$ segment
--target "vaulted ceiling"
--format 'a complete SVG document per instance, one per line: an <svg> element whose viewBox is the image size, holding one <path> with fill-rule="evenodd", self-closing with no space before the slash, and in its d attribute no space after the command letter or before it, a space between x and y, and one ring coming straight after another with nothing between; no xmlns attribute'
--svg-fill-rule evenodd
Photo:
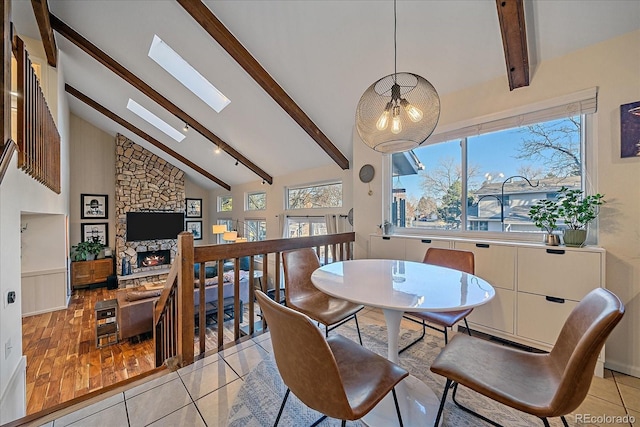
<svg viewBox="0 0 640 427"><path fill-rule="evenodd" d="M49 10L56 19L52 22L61 65L71 93L67 93L71 112L110 134L120 133L184 169L194 181L206 188L225 187L330 165L338 170L351 166L355 109L361 95L372 82L394 71L393 1L306 0L180 1L48 0ZM438 1L399 1L397 5L397 50L398 71L410 71L429 79L441 96L500 77L509 85L498 12L495 1L444 0ZM623 0L524 1L530 80L534 81L536 64L640 28L640 2ZM221 113L216 113L147 56L154 34L160 37L232 101ZM248 52L259 64L258 74L266 72L261 86L205 29L190 13L188 5L206 6L231 34ZM179 130L183 128L186 116L203 126L201 132L191 128L179 144L125 108L130 97ZM105 66L60 33L63 24L132 76L144 82L153 92L140 90ZM41 38L31 1L13 0L12 19L18 33L37 39ZM301 110L290 116L268 92L278 92ZM178 155L178 161L144 139L136 128ZM216 140L226 152L214 154ZM173 107L163 109L158 96ZM207 15L196 11L194 17Z"/></svg>

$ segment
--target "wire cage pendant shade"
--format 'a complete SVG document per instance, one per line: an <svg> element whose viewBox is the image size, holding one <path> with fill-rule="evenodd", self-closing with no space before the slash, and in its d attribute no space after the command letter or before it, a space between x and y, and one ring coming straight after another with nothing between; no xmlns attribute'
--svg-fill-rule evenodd
<svg viewBox="0 0 640 427"><path fill-rule="evenodd" d="M364 93L360 99L356 112L356 129L363 142L372 149L382 153L393 153L407 151L418 147L432 134L437 124L440 113L440 98L432 84L421 76L412 73L402 72L386 76L373 83Z"/></svg>

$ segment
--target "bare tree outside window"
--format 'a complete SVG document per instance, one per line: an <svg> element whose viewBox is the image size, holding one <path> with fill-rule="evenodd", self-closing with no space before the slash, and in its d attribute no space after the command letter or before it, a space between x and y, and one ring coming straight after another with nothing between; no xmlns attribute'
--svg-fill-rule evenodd
<svg viewBox="0 0 640 427"><path fill-rule="evenodd" d="M288 188L287 193L288 209L308 209L319 208L342 207L342 183L333 183L313 186L294 188Z"/></svg>

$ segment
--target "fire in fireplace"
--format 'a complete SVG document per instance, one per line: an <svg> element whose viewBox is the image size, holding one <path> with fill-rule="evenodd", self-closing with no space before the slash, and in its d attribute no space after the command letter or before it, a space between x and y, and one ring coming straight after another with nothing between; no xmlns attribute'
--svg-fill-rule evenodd
<svg viewBox="0 0 640 427"><path fill-rule="evenodd" d="M138 268L155 266L167 264L171 264L171 255L170 250L158 250L154 251L137 252Z"/></svg>

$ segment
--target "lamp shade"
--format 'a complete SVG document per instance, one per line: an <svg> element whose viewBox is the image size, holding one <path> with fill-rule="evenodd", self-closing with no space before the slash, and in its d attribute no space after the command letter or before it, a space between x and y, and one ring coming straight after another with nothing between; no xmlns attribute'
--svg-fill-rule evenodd
<svg viewBox="0 0 640 427"><path fill-rule="evenodd" d="M223 233L223 240L228 241L234 241L237 239L238 235L237 231L227 231Z"/></svg>
<svg viewBox="0 0 640 427"><path fill-rule="evenodd" d="M360 99L356 112L356 128L360 137L365 144L376 151L383 153L393 153L407 151L418 147L432 134L437 124L440 113L440 98L433 85L421 76L411 73L403 72L386 76L373 83L364 93Z"/></svg>
<svg viewBox="0 0 640 427"><path fill-rule="evenodd" d="M221 234L227 232L227 226L223 224L216 224L212 226L212 233L215 234Z"/></svg>

